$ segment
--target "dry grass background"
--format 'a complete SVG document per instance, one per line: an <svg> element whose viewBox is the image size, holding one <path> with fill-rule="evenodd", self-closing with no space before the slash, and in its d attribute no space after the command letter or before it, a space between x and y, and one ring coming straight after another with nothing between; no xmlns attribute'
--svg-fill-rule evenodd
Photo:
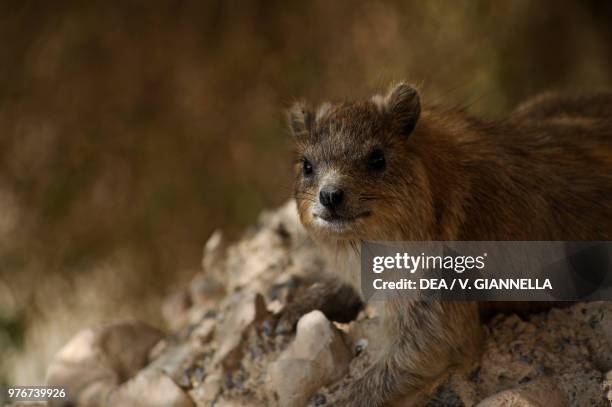
<svg viewBox="0 0 612 407"><path fill-rule="evenodd" d="M291 142L284 128L282 109L298 96L316 101L363 96L404 78L420 85L425 99L451 106L467 106L471 112L492 117L503 113L524 98L545 89L598 89L612 84L612 3L605 1L470 1L257 1L45 2L5 0L0 2L0 286L0 383L36 384L42 380L47 359L80 327L116 318L137 317L159 325L158 308L161 297L186 280L198 265L202 244L213 229L220 227L236 234L263 208L278 204L289 196L291 181Z"/></svg>

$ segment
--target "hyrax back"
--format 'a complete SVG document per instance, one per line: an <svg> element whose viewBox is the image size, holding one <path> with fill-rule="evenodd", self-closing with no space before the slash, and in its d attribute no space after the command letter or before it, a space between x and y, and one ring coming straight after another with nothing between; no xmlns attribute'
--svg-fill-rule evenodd
<svg viewBox="0 0 612 407"><path fill-rule="evenodd" d="M290 110L290 123L300 159L296 166L295 195L301 221L316 241L336 259L349 265L349 254L364 240L609 240L612 236L612 94L606 93L590 96L545 95L522 105L504 120L486 121L467 116L464 112L422 108L417 90L405 84L398 84L387 95L356 102L323 105L315 111L300 102ZM425 303L390 299L386 304L385 322L388 347L378 360L354 385L348 399L340 402L352 406L378 406L405 394L417 403L420 394L445 374L451 366L462 365L477 357L480 337L478 304L471 302L435 302ZM354 281L358 280L358 267L348 267Z"/></svg>

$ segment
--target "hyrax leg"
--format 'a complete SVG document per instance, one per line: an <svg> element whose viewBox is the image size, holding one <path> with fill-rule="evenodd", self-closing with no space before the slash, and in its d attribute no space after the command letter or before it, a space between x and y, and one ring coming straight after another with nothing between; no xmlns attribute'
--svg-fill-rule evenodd
<svg viewBox="0 0 612 407"><path fill-rule="evenodd" d="M423 392L427 390L447 373L451 367L462 366L476 359L478 353L481 331L477 304L472 302L415 302L403 300L390 300L386 305L384 320L385 328L390 341L374 365L352 384L345 399L338 402L337 406L366 407L374 407L381 406L401 396L406 397L403 406L415 405L421 398Z"/></svg>
<svg viewBox="0 0 612 407"><path fill-rule="evenodd" d="M324 276L317 276L315 280L301 282L303 287L296 292L293 300L288 303L286 307L280 314L274 317L277 319L275 332L281 334L291 332L295 327L300 317L309 312L315 310L321 310L330 320L340 322L348 322L355 319L360 310L363 308L363 303L358 293L349 285L332 275L326 275Z"/></svg>

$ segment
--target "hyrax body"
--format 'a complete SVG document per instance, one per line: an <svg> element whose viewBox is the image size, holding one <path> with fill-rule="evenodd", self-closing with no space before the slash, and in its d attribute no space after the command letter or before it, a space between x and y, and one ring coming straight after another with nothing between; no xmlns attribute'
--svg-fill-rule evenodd
<svg viewBox="0 0 612 407"><path fill-rule="evenodd" d="M537 98L523 105L503 121L484 121L469 116L462 111L422 109L417 91L409 85L399 83L386 95L352 103L324 104L315 111L300 102L290 110L290 125L295 138L300 159L296 165L295 196L301 220L313 238L335 258L341 268L362 240L609 240L612 236L612 94L576 97L550 94ZM356 381L340 405L373 407L382 405L401 396L418 404L422 393L453 367L464 365L478 356L481 333L480 312L485 304L470 302L417 302L395 299L386 302L384 320L387 346L373 366ZM359 267L348 267L354 282L358 281Z"/></svg>

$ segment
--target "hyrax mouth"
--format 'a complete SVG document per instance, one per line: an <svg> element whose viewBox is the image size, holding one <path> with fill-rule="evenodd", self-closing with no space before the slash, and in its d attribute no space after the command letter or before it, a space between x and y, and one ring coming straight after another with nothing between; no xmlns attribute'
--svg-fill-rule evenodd
<svg viewBox="0 0 612 407"><path fill-rule="evenodd" d="M347 226L353 223L358 219L370 216L372 212L368 211L362 212L356 215L344 215L329 211L325 211L325 212L313 215L314 219L319 219L323 221L332 225L343 226Z"/></svg>

